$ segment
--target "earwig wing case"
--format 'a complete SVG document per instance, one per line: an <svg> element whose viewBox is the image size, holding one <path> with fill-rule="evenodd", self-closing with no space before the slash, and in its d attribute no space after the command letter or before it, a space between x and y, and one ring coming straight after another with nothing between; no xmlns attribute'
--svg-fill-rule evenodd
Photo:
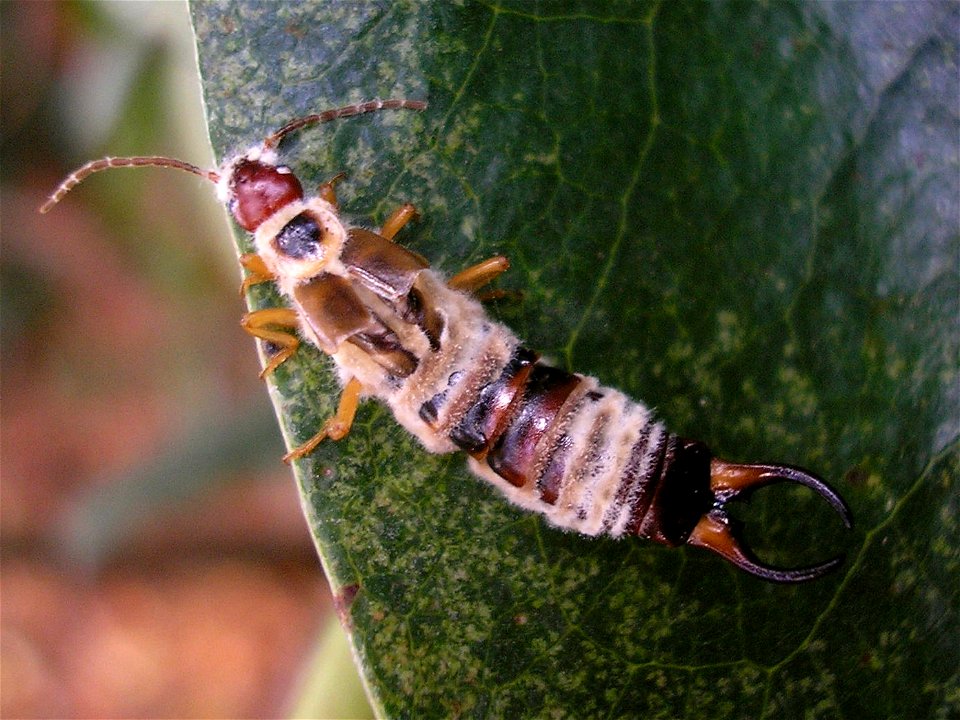
<svg viewBox="0 0 960 720"><path fill-rule="evenodd" d="M593 539L562 531L512 505L468 472L463 454L431 455L378 403L363 403L350 435L296 463L304 506L376 712L384 717L927 717L955 715L958 619L957 442L957 6L915 3L908 14L877 4L458 4L417 2L276 4L230 2L192 5L212 141L218 158L244 151L295 117L379 96L427 100L425 112L381 112L299 130L277 148L310 193L342 171L336 190L345 219L375 230L400 203L413 202L422 215L395 238L413 252L379 270L380 250L357 259L358 281L376 293L402 292L419 272L419 256L447 276L497 253L513 262L494 287L520 291L490 303L488 313L563 368L592 375L648 404L673 431L702 439L731 461L778 460L817 468L852 504L859 525L848 535L810 492L763 489L741 513L754 548L772 562L789 565L822 558L815 548L846 548L847 562L832 576L801 586L769 586L692 547L674 551L636 540ZM271 394L292 447L308 439L334 411L340 387L328 357L306 345L270 379ZM248 293L253 307L277 306L279 296L265 283ZM241 250L250 251L249 237L237 228Z"/></svg>

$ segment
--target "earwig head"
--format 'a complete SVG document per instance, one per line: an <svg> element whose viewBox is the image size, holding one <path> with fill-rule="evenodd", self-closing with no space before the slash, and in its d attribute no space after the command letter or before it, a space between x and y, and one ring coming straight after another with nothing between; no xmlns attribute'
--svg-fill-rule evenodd
<svg viewBox="0 0 960 720"><path fill-rule="evenodd" d="M400 99L383 101L378 100L342 107L295 119L265 139L262 145L250 149L245 155L234 161L226 168L218 190L222 201L227 202L237 222L248 231L253 232L280 209L304 197L302 186L289 168L277 164L275 149L288 134L307 126L386 109L402 109L423 110L426 106L425 102Z"/></svg>
<svg viewBox="0 0 960 720"><path fill-rule="evenodd" d="M275 164L273 153L260 153L258 147L232 163L219 186L221 198L227 203L231 212L239 225L249 232L253 232L277 211L294 201L301 200L304 195L301 184L289 168Z"/></svg>

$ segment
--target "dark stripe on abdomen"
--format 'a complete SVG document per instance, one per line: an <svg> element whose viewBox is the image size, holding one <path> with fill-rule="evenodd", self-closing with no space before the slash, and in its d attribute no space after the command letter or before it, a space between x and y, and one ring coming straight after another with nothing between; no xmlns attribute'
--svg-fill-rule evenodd
<svg viewBox="0 0 960 720"><path fill-rule="evenodd" d="M497 378L477 391L473 402L448 438L485 466L510 495L518 504L544 513L554 524L589 534L644 534L649 510L660 484L670 436L647 408L614 390L597 386L595 380L537 363L534 353L519 347Z"/></svg>
<svg viewBox="0 0 960 720"><path fill-rule="evenodd" d="M498 378L481 389L474 404L470 407L449 436L453 443L479 460L484 460L494 472L517 488L532 480L537 445L553 425L564 403L581 381L580 377L563 370L536 363L537 355L526 348L518 347Z"/></svg>
<svg viewBox="0 0 960 720"><path fill-rule="evenodd" d="M518 347L498 378L481 389L475 403L466 412L463 417L450 433L450 440L458 447L479 459L485 457L500 435L509 419L511 409L534 368L538 355L524 347ZM420 407L421 417L430 408Z"/></svg>
<svg viewBox="0 0 960 720"><path fill-rule="evenodd" d="M516 487L523 486L531 478L537 445L553 424L565 400L581 381L579 377L562 370L537 364L529 375L521 397L514 404L514 410L503 432L496 441L486 458L488 465L499 475Z"/></svg>

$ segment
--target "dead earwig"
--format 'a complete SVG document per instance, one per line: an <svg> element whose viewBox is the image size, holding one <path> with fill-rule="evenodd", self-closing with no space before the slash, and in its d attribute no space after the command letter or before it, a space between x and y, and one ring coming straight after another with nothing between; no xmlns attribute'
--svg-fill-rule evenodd
<svg viewBox="0 0 960 720"><path fill-rule="evenodd" d="M786 482L804 485L823 497L850 528L851 514L841 497L818 477L802 469L780 464L735 464L714 457L704 444L670 434L649 409L591 378L546 365L505 327L491 320L469 292L483 286L509 267L506 258L495 257L445 280L420 256L394 243L393 238L417 213L411 204L400 206L377 232L344 225L339 213L333 179L321 186L317 196L307 198L295 174L279 163L275 149L287 134L313 124L385 109L425 110L426 103L410 100L387 100L356 104L296 119L217 170L205 171L187 163L163 157L108 158L89 163L68 176L39 211L46 212L87 175L109 168L150 165L177 168L211 180L239 225L252 234L257 251L240 258L248 274L241 288L273 281L292 307L251 311L241 321L246 331L278 348L261 375L268 375L295 352L300 342L293 329L335 360L344 388L337 411L312 438L286 455L287 461L307 456L323 439L339 440L349 432L361 395L377 396L391 408L397 420L432 452L467 451L473 472L500 488L515 505L541 512L552 524L588 535L639 536L671 546L688 544L708 548L748 573L773 582L799 582L818 578L840 564L842 557L801 569L777 569L755 559L727 514L726 505L761 486Z"/></svg>

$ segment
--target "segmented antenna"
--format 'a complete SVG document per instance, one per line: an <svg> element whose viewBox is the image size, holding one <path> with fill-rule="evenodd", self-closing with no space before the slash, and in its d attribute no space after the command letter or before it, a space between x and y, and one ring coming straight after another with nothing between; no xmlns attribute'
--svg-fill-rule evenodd
<svg viewBox="0 0 960 720"><path fill-rule="evenodd" d="M385 109L407 109L419 111L426 109L427 105L425 101L402 99L390 99L388 100L373 100L324 111L320 113L305 116L291 121L274 133L268 136L264 142L264 148L275 148L287 134L309 125L323 123L342 118L374 112Z"/></svg>
<svg viewBox="0 0 960 720"><path fill-rule="evenodd" d="M91 174L110 168L148 166L169 167L194 174L216 183L221 178L216 171L201 169L193 165L176 159L160 156L136 156L134 157L108 157L92 161L75 170L63 180L51 196L39 209L39 213L46 213L62 199L64 195Z"/></svg>
<svg viewBox="0 0 960 720"><path fill-rule="evenodd" d="M176 159L160 156L138 156L134 157L108 157L90 162L72 172L57 188L47 201L39 209L39 213L46 213L62 199L64 195L89 175L109 168L147 166L170 167L194 174L216 183L220 180L220 174L212 170L203 170L193 165ZM428 107L425 101L402 99L389 99L364 102L328 110L296 119L290 122L264 140L263 147L268 149L276 147L287 134L309 125L328 122L337 119L370 113L385 109L407 109L420 111Z"/></svg>

